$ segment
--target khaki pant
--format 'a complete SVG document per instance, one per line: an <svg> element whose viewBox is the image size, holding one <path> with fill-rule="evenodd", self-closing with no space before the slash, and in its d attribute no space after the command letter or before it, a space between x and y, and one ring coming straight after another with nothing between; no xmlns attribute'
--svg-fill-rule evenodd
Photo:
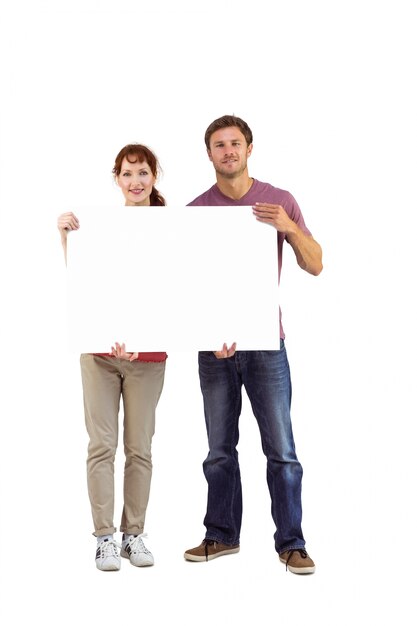
<svg viewBox="0 0 417 626"><path fill-rule="evenodd" d="M123 398L124 416L124 450L126 458L124 472L124 503L120 531L131 534L139 534L143 532L152 472L151 443L155 428L155 410L162 391L165 368L165 362L132 362L112 357L82 354L80 358L84 400L86 426L90 439L88 448L87 469L88 490L92 512L95 537L116 532L113 519L114 511L114 462L118 440L118 416L121 396Z"/></svg>

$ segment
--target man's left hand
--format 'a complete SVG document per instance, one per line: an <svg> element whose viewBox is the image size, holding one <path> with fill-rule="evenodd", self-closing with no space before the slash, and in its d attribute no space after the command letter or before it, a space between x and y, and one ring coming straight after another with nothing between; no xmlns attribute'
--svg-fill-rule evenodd
<svg viewBox="0 0 417 626"><path fill-rule="evenodd" d="M256 203L253 207L253 213L258 221L272 225L276 230L285 234L290 234L296 229L296 225L289 217L284 208L280 205L276 205L268 203Z"/></svg>

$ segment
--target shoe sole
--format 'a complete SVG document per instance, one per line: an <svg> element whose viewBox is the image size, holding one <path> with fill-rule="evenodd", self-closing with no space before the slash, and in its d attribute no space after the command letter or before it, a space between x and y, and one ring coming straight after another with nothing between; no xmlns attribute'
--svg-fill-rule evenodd
<svg viewBox="0 0 417 626"><path fill-rule="evenodd" d="M287 569L291 572L295 574L302 574L300 575L307 574L311 574L315 573L315 566L309 567L298 568L290 565L290 564L287 565L286 561L280 558L279 557L280 562L287 566Z"/></svg>
<svg viewBox="0 0 417 626"><path fill-rule="evenodd" d="M240 547L236 547L238 548L233 548L219 552L215 554L210 554L206 557L205 555L199 556L201 555L195 555L185 552L184 557L187 561L200 562L208 560L209 561L221 556L231 554L237 553L240 551Z"/></svg>
<svg viewBox="0 0 417 626"><path fill-rule="evenodd" d="M137 567L147 567L152 566L154 565L154 561L148 563L144 563L136 565L130 561L130 558L127 552L122 549L120 553L121 557L128 559L131 563L133 565Z"/></svg>
<svg viewBox="0 0 417 626"><path fill-rule="evenodd" d="M117 568L117 566L107 567L100 567L96 562L96 566L99 571L119 571L120 569L120 564Z"/></svg>

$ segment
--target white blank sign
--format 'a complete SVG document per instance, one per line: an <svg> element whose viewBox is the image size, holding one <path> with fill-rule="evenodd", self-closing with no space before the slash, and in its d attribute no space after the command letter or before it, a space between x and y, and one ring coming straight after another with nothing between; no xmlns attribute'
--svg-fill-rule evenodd
<svg viewBox="0 0 417 626"><path fill-rule="evenodd" d="M68 273L69 348L78 352L108 352L116 341L125 343L128 351L218 350L225 341L229 345L235 340L239 350L279 349L278 263L277 256L277 233L273 227L257 222L250 206L194 207L134 207L121 206L112 208L90 208L77 211L81 227L68 235L67 269Z"/></svg>

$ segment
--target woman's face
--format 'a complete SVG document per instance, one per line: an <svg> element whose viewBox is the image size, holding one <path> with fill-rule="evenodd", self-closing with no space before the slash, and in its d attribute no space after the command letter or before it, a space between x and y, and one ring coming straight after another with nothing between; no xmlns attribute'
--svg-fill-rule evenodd
<svg viewBox="0 0 417 626"><path fill-rule="evenodd" d="M152 188L156 181L156 177L152 173L147 161L130 163L125 156L122 162L121 171L117 178L117 182L120 187L125 198L125 206L149 206Z"/></svg>

